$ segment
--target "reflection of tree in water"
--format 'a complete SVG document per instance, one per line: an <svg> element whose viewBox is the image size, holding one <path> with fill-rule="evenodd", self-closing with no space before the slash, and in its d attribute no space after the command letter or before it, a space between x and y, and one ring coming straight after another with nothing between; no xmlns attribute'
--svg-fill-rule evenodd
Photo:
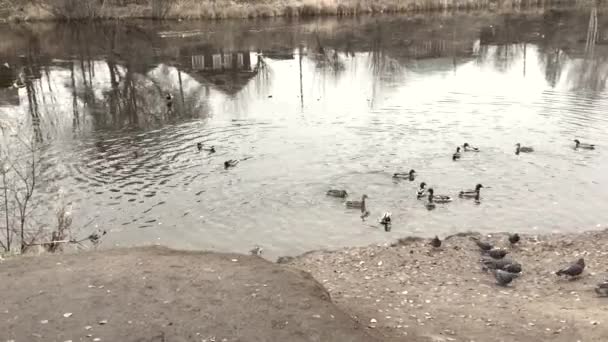
<svg viewBox="0 0 608 342"><path fill-rule="evenodd" d="M345 65L337 49L327 48L322 42L318 34L315 34L316 45L312 54L310 54L311 59L314 61L316 69L324 75L329 74L336 78L345 70Z"/></svg>
<svg viewBox="0 0 608 342"><path fill-rule="evenodd" d="M606 53L597 54L597 44L599 39L598 34L598 17L597 2L594 2L595 6L591 8L589 18L587 33L585 41L585 50L582 60L575 61L573 67L570 71L568 76L572 89L581 89L597 91L604 91L608 78L608 58Z"/></svg>

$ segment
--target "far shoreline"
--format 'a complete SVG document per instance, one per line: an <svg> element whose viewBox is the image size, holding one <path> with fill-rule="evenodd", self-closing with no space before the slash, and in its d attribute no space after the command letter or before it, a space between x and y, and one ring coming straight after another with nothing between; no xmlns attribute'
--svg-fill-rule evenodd
<svg viewBox="0 0 608 342"><path fill-rule="evenodd" d="M96 20L158 20L167 21L190 20L253 19L262 18L355 17L365 15L409 14L416 15L425 14L469 12L478 10L500 13L515 13L527 10L547 10L551 9L566 10L592 6L591 3L581 3L571 0L524 3L512 0L499 0L494 2L475 0L456 0L446 1L424 0L256 0L252 1L204 0L193 3L187 1L169 0L161 2L154 0L148 0L140 4L127 4L123 6L105 3L101 5L92 0L83 0L82 3L91 2L88 6L78 3L79 7L66 4L60 6L48 0L43 0L38 2L11 6L6 3L0 5L0 23L25 22L87 21Z"/></svg>

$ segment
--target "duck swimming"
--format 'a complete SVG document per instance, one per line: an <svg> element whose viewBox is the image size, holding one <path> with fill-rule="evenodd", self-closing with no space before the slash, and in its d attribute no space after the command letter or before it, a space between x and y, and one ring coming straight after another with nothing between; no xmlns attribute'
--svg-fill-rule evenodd
<svg viewBox="0 0 608 342"><path fill-rule="evenodd" d="M411 169L408 173L395 173L393 174L393 178L401 178L408 179L412 182L415 178L415 170Z"/></svg>
<svg viewBox="0 0 608 342"><path fill-rule="evenodd" d="M425 182L421 182L420 185L420 187L416 194L417 195L417 199L419 199L425 196L427 191L426 188L426 184Z"/></svg>
<svg viewBox="0 0 608 342"><path fill-rule="evenodd" d="M392 213L390 212L385 212L381 218L379 219L379 223L384 226L386 232L388 232L390 231L391 221L392 223L391 219Z"/></svg>
<svg viewBox="0 0 608 342"><path fill-rule="evenodd" d="M463 146L464 151L467 152L471 151L474 152L479 152L479 149L476 147L474 147L465 142Z"/></svg>
<svg viewBox="0 0 608 342"><path fill-rule="evenodd" d="M523 146L522 147L520 143L518 143L514 146L516 146L516 150L515 154L518 155L523 152L524 153L529 153L534 151L535 150L531 147Z"/></svg>
<svg viewBox="0 0 608 342"><path fill-rule="evenodd" d="M348 196L348 194L346 190L341 190L331 189L327 191L326 195L329 196L333 197L344 198Z"/></svg>
<svg viewBox="0 0 608 342"><path fill-rule="evenodd" d="M464 198L479 198L480 193L480 189L484 187L483 186L482 184L477 184L475 188L475 190L468 190L460 191L459 196L459 197Z"/></svg>
<svg viewBox="0 0 608 342"><path fill-rule="evenodd" d="M452 199L450 196L440 195L434 195L434 190L431 188L428 189L429 198L429 202L440 203L448 203L452 201Z"/></svg>
<svg viewBox="0 0 608 342"><path fill-rule="evenodd" d="M461 154L460 152L461 148L459 147L457 147L456 152L453 154L452 159L454 161L455 161L461 158Z"/></svg>
<svg viewBox="0 0 608 342"><path fill-rule="evenodd" d="M238 160L231 160L233 159L224 162L224 168L227 169L231 167L235 167L239 162Z"/></svg>
<svg viewBox="0 0 608 342"><path fill-rule="evenodd" d="M361 212L364 213L367 211L366 208L366 199L369 197L365 194L363 195L362 196L361 201L346 201L345 204L347 208L352 209L361 209Z"/></svg>
<svg viewBox="0 0 608 342"><path fill-rule="evenodd" d="M582 149L594 150L595 149L595 145L592 144L582 143L577 139L574 140L575 144L575 149L581 148Z"/></svg>

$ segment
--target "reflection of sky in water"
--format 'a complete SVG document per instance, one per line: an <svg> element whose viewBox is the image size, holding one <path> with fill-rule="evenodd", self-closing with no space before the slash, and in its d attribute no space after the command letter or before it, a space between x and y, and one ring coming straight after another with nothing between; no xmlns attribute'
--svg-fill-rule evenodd
<svg viewBox="0 0 608 342"><path fill-rule="evenodd" d="M75 222L81 225L93 219L96 225L111 230L110 243L135 244L158 242L181 248L209 248L244 251L259 243L274 255L318 248L386 241L408 234L443 235L465 230L557 231L594 228L608 223L603 204L608 198L604 190L606 157L602 148L589 153L571 150L573 137L603 145L608 144L604 114L606 55L599 45L592 58L585 59L584 44L566 52L539 44L481 45L478 38L458 42L459 54L450 54L450 40L417 41L407 46L407 53L436 54L425 58L410 58L395 46L344 53L340 47L325 46L322 56L313 42L302 49L292 46L282 49L282 59L268 57L257 65L257 53L249 52L252 72L239 74L192 70L189 56L142 67L132 63L116 63L113 77L108 62L98 58L90 63L75 61L73 75L70 61L57 61L28 87L18 89L19 105L0 105L0 118L5 126L30 125L30 97L35 93L43 138L52 145L44 159L54 183L44 189L53 196L59 187L73 203ZM430 183L438 192L451 194L480 182L487 186L481 205L459 200L430 213L412 196L419 181ZM355 198L366 192L370 197L371 221L362 224L356 212L345 211L341 203L323 196L328 187L346 188ZM467 141L482 148L479 154L467 154L456 164L449 159L456 145ZM385 209L393 212L395 223L391 234L370 226ZM416 182L392 182L391 173L415 168L420 175ZM537 154L517 156L513 154L515 142L535 146ZM194 145L200 141L217 146L218 154L198 153ZM233 158L246 159L234 170L223 171L222 161ZM174 95L175 113L167 113L164 96L168 91Z"/></svg>

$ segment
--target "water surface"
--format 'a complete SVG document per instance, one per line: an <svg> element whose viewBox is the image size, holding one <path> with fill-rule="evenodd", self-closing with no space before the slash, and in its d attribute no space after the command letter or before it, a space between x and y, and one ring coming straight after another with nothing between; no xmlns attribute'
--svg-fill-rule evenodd
<svg viewBox="0 0 608 342"><path fill-rule="evenodd" d="M203 22L139 23L98 23L86 26L53 24L0 26L0 63L8 62L11 70L2 74L4 87L0 89L0 119L6 132L24 131L45 143L43 184L38 189L49 205L38 209L51 215L60 198L72 206L75 227L108 229L107 246L158 243L180 248L245 252L258 243L272 256L297 253L312 249L385 242L407 235L442 236L468 230L484 231L561 232L594 229L607 225L608 133L606 81L608 74L607 26L602 11L579 10L542 12L511 15L469 14L422 16L391 16L338 19ZM462 199L428 212L414 194L421 180L434 187L437 193L453 195L480 182L492 188L483 190L480 204ZM368 194L371 217L363 223L357 211L346 210L341 200L325 197L328 188L344 188L355 198ZM464 154L461 161L450 160L455 148L467 141L482 151ZM386 210L393 212L393 230L387 234L375 221ZM416 181L393 181L393 172L417 170ZM573 150L573 138L598 144L595 151ZM516 142L535 147L535 154L514 155ZM221 164L228 159L243 159L237 168L225 170ZM215 146L217 153L198 152L196 142ZM173 94L173 107L167 110L165 94ZM8 88L15 78L18 86Z"/></svg>

